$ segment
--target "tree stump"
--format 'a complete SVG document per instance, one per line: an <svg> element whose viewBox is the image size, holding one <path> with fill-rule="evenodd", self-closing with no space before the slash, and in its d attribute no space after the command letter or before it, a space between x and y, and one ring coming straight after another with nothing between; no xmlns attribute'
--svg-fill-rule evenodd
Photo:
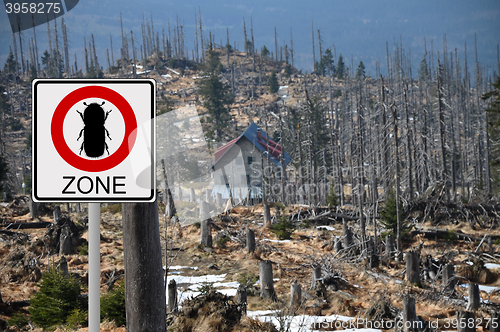
<svg viewBox="0 0 500 332"><path fill-rule="evenodd" d="M177 287L176 283L174 279L171 279L169 283L168 284L168 313L177 312L178 308L177 291Z"/></svg>
<svg viewBox="0 0 500 332"><path fill-rule="evenodd" d="M477 284L473 283L469 283L468 292L468 303L467 310L470 311L478 309L480 305L480 297L479 288Z"/></svg>
<svg viewBox="0 0 500 332"><path fill-rule="evenodd" d="M379 266L379 258L377 253L376 252L375 247L375 243L373 238L370 238L367 242L368 265L370 269L375 268Z"/></svg>
<svg viewBox="0 0 500 332"><path fill-rule="evenodd" d="M60 226L61 224L62 219L62 215L61 210L59 205L55 205L53 212L54 223Z"/></svg>
<svg viewBox="0 0 500 332"><path fill-rule="evenodd" d="M201 221L201 244L205 246L205 247L212 248L212 244L211 225L211 219L206 219Z"/></svg>
<svg viewBox="0 0 500 332"><path fill-rule="evenodd" d="M269 260L265 260L263 261L259 261L259 268L260 290L260 296L264 299L270 298L274 300L276 296L273 284L273 277L272 262Z"/></svg>
<svg viewBox="0 0 500 332"><path fill-rule="evenodd" d="M310 289L316 288L317 286L317 282L322 280L322 275L321 266L315 266L313 269L312 274L311 285Z"/></svg>
<svg viewBox="0 0 500 332"><path fill-rule="evenodd" d="M346 250L352 246L353 242L353 235L351 230L346 224L343 230L344 243L344 247Z"/></svg>
<svg viewBox="0 0 500 332"><path fill-rule="evenodd" d="M246 239L247 253L251 253L255 251L255 232L247 226L246 229Z"/></svg>
<svg viewBox="0 0 500 332"><path fill-rule="evenodd" d="M302 294L301 285L299 284L298 283L296 278L293 283L291 285L290 302L290 306L292 309L300 306L302 300L301 298Z"/></svg>
<svg viewBox="0 0 500 332"><path fill-rule="evenodd" d="M476 331L475 326L476 325L475 316L473 312L467 311L458 311L457 314L457 328L458 332L474 332Z"/></svg>
<svg viewBox="0 0 500 332"><path fill-rule="evenodd" d="M193 187L192 189L191 187L190 192L190 202L196 202L196 195Z"/></svg>
<svg viewBox="0 0 500 332"><path fill-rule="evenodd" d="M264 204L264 226L268 228L272 227L271 226L271 219L270 208L269 204L265 203Z"/></svg>
<svg viewBox="0 0 500 332"><path fill-rule="evenodd" d="M405 257L406 261L406 278L408 283L415 286L420 287L421 287L420 275L419 262L419 256L417 251L416 251L411 250L406 253Z"/></svg>
<svg viewBox="0 0 500 332"><path fill-rule="evenodd" d="M403 329L405 332L414 331L418 331L419 325L421 326L421 322L418 321L417 318L415 306L415 298L408 296L403 297L403 310L402 314L403 322Z"/></svg>
<svg viewBox="0 0 500 332"><path fill-rule="evenodd" d="M210 218L209 207L208 203L204 201L201 201L200 204L200 220L204 220Z"/></svg>
<svg viewBox="0 0 500 332"><path fill-rule="evenodd" d="M449 293L453 293L455 289L456 279L455 280L454 265L452 264L448 264L444 266L443 271L443 282L444 292Z"/></svg>
<svg viewBox="0 0 500 332"><path fill-rule="evenodd" d="M223 205L222 200L222 195L221 193L217 193L216 196L216 205L218 208L222 208Z"/></svg>
<svg viewBox="0 0 500 332"><path fill-rule="evenodd" d="M30 213L30 218L34 219L39 217L38 208L38 203L34 202L33 200L32 193L30 193L29 209Z"/></svg>
<svg viewBox="0 0 500 332"><path fill-rule="evenodd" d="M239 284L237 291L236 298L237 296L237 302L241 309L242 313L246 314L247 308L247 291L245 285L241 284Z"/></svg>
<svg viewBox="0 0 500 332"><path fill-rule="evenodd" d="M67 260L65 257L66 256L62 256L57 266L57 270L61 272L64 276L69 277L70 273L69 272Z"/></svg>
<svg viewBox="0 0 500 332"><path fill-rule="evenodd" d="M395 243L394 238L392 235L388 234L386 236L385 251L385 255L387 259L391 260L395 251Z"/></svg>
<svg viewBox="0 0 500 332"><path fill-rule="evenodd" d="M68 255L72 254L72 245L74 242L70 226L67 223L62 226L60 235L59 240L59 254L62 255Z"/></svg>
<svg viewBox="0 0 500 332"><path fill-rule="evenodd" d="M166 298L162 262L162 253L160 238L157 202L149 203L122 203L123 227L123 240L125 263L125 291L126 321L127 331L155 331L162 332L166 331Z"/></svg>

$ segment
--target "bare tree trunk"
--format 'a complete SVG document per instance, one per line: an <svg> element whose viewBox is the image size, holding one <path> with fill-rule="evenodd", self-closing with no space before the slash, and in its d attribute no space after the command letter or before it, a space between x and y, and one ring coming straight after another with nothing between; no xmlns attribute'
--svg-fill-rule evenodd
<svg viewBox="0 0 500 332"><path fill-rule="evenodd" d="M405 256L406 258L406 276L407 282L411 285L418 286L416 287L421 287L420 274L419 263L419 259L418 252L416 251L407 251Z"/></svg>
<svg viewBox="0 0 500 332"><path fill-rule="evenodd" d="M175 280L173 279L172 278L168 284L168 313L177 312L178 308L177 290L177 286Z"/></svg>
<svg viewBox="0 0 500 332"><path fill-rule="evenodd" d="M241 284L239 284L237 291L236 298L237 296L237 303L241 308L242 313L246 314L247 308L247 291L245 285Z"/></svg>
<svg viewBox="0 0 500 332"><path fill-rule="evenodd" d="M259 265L260 292L260 296L264 299L270 298L274 300L276 296L273 284L273 275L272 262L269 260L265 260L263 261L259 261L258 265Z"/></svg>
<svg viewBox="0 0 500 332"><path fill-rule="evenodd" d="M471 282L469 283L468 292L468 303L467 310L475 310L479 308L480 304L480 300L479 287L477 284Z"/></svg>
<svg viewBox="0 0 500 332"><path fill-rule="evenodd" d="M251 253L255 251L255 234L254 230L250 229L251 228L246 227L246 241L247 253Z"/></svg>
<svg viewBox="0 0 500 332"><path fill-rule="evenodd" d="M123 235L125 263L126 326L129 331L166 331L166 303L163 279L162 261L157 202L152 203L123 203L122 209L123 219Z"/></svg>
<svg viewBox="0 0 500 332"><path fill-rule="evenodd" d="M407 332L411 331L415 331L415 332L419 330L417 327L419 323L421 326L421 321L418 321L416 313L415 304L415 300L414 298L407 295L403 299L403 321L404 331Z"/></svg>
<svg viewBox="0 0 500 332"><path fill-rule="evenodd" d="M454 265L452 264L448 264L444 266L443 273L443 283L444 291L448 293L453 293L455 289L456 280L455 278Z"/></svg>
<svg viewBox="0 0 500 332"><path fill-rule="evenodd" d="M212 246L211 224L211 219L206 219L201 221L201 244L205 246L206 247L211 248Z"/></svg>
<svg viewBox="0 0 500 332"><path fill-rule="evenodd" d="M299 285L296 278L293 283L292 285L291 283L290 302L290 307L293 309L301 305L302 289L300 283Z"/></svg>

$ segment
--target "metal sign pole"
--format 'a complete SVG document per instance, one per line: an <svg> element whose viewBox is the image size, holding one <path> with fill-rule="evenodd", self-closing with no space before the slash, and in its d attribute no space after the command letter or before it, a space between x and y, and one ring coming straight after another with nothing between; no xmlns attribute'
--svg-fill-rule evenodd
<svg viewBox="0 0 500 332"><path fill-rule="evenodd" d="M88 268L88 296L89 332L95 332L100 331L100 203L88 203L89 225L88 230L88 237L89 241L88 248L88 259L89 263Z"/></svg>

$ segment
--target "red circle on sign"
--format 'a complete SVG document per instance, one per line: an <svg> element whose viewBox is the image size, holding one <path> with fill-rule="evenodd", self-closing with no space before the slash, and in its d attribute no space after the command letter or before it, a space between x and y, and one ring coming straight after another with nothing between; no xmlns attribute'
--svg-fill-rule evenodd
<svg viewBox="0 0 500 332"><path fill-rule="evenodd" d="M52 118L51 127L52 140L55 147L60 156L70 165L80 170L90 172L99 172L108 170L120 164L129 154L135 144L137 123L133 110L129 103L120 94L113 90L102 86L86 86L73 91L66 96L57 106ZM63 131L63 126L64 120L71 107L80 101L89 98L97 98L104 99L115 105L122 114L125 124L125 134L121 145L113 154L105 158L96 160L91 160L83 158L73 152L68 146L64 138Z"/></svg>

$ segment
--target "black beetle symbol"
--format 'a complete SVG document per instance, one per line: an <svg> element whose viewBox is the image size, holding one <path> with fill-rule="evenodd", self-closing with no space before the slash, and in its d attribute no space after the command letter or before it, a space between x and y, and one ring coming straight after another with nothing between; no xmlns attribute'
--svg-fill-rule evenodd
<svg viewBox="0 0 500 332"><path fill-rule="evenodd" d="M104 100L101 105L94 103L87 105L84 101L83 105L87 106L83 114L77 110L81 117L84 123L84 128L81 130L77 142L83 134L83 141L81 145L79 155L84 149L87 156L95 158L103 156L105 149L109 153L108 146L105 141L106 135L111 140L108 130L104 126L109 114L112 111L105 112L101 106L105 104Z"/></svg>

